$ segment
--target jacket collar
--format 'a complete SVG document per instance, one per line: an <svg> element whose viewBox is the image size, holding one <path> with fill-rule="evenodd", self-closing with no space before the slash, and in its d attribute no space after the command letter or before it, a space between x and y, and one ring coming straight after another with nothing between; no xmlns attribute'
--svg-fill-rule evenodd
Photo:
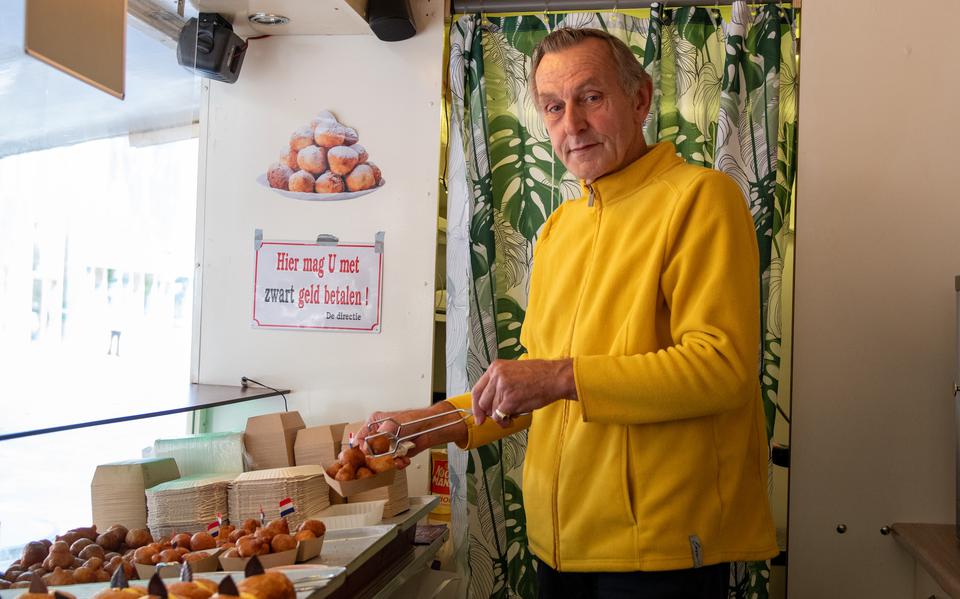
<svg viewBox="0 0 960 599"><path fill-rule="evenodd" d="M610 205L628 197L633 193L651 183L662 173L684 162L676 153L676 147L670 142L661 142L649 147L648 151L637 160L620 170L602 176L596 180L588 187L582 178L580 182L583 197L587 199L590 206L590 187L592 187L594 200L599 200L602 205Z"/></svg>

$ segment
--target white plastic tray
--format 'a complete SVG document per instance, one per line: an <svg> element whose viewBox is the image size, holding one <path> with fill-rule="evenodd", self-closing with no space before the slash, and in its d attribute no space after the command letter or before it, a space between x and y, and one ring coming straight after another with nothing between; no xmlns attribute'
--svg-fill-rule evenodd
<svg viewBox="0 0 960 599"><path fill-rule="evenodd" d="M357 528L375 525L381 522L383 518L383 510L386 500L363 502L333 505L309 517L311 518L321 520L328 530L340 530L350 528Z"/></svg>

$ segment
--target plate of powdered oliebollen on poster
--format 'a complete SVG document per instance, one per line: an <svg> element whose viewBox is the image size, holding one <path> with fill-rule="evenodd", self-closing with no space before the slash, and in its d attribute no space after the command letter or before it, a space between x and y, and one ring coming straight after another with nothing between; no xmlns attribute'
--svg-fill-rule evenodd
<svg viewBox="0 0 960 599"><path fill-rule="evenodd" d="M321 111L309 124L299 128L291 135L288 148L281 154L279 161L271 165L267 172L256 177L258 182L285 197L311 201L327 201L344 200L371 193L384 185L385 181L379 168L369 160L369 156L365 148L358 143L359 138L355 129L340 123L331 111Z"/></svg>

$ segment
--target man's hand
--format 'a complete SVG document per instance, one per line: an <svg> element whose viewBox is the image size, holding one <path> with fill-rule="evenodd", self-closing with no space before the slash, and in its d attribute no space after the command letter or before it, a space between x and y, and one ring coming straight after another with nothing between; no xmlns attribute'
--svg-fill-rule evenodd
<svg viewBox="0 0 960 599"><path fill-rule="evenodd" d="M365 438L379 432L397 433L399 426L418 419L450 411L455 408L445 400L428 408L389 412L376 412L370 415L365 424L355 436L355 443L367 453L371 453L363 442ZM411 462L411 457L431 447L452 442L464 443L467 439L467 431L466 424L461 422L431 433L422 434L409 440L415 445L402 457L394 457L397 468L406 468ZM463 419L459 412L447 416L435 418L423 423L403 427L402 435L405 436L450 422L454 422ZM375 424L371 423L387 418L393 420Z"/></svg>
<svg viewBox="0 0 960 599"><path fill-rule="evenodd" d="M512 416L533 411L560 399L577 400L577 394L573 372L573 359L556 360L495 360L474 386L472 393L472 407L475 421L478 426L487 418L492 418L503 427L508 426Z"/></svg>

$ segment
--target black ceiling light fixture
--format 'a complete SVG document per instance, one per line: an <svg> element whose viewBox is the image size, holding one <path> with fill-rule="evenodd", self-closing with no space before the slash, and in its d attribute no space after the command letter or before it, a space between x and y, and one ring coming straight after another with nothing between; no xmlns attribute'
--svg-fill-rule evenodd
<svg viewBox="0 0 960 599"><path fill-rule="evenodd" d="M233 26L218 13L199 13L199 18L190 18L180 32L177 48L178 63L204 77L227 83L234 83L238 78L247 46L247 42L233 32Z"/></svg>
<svg viewBox="0 0 960 599"><path fill-rule="evenodd" d="M408 0L369 0L367 7L367 22L375 34L380 40L394 42L408 39L416 35L416 25L409 4Z"/></svg>

